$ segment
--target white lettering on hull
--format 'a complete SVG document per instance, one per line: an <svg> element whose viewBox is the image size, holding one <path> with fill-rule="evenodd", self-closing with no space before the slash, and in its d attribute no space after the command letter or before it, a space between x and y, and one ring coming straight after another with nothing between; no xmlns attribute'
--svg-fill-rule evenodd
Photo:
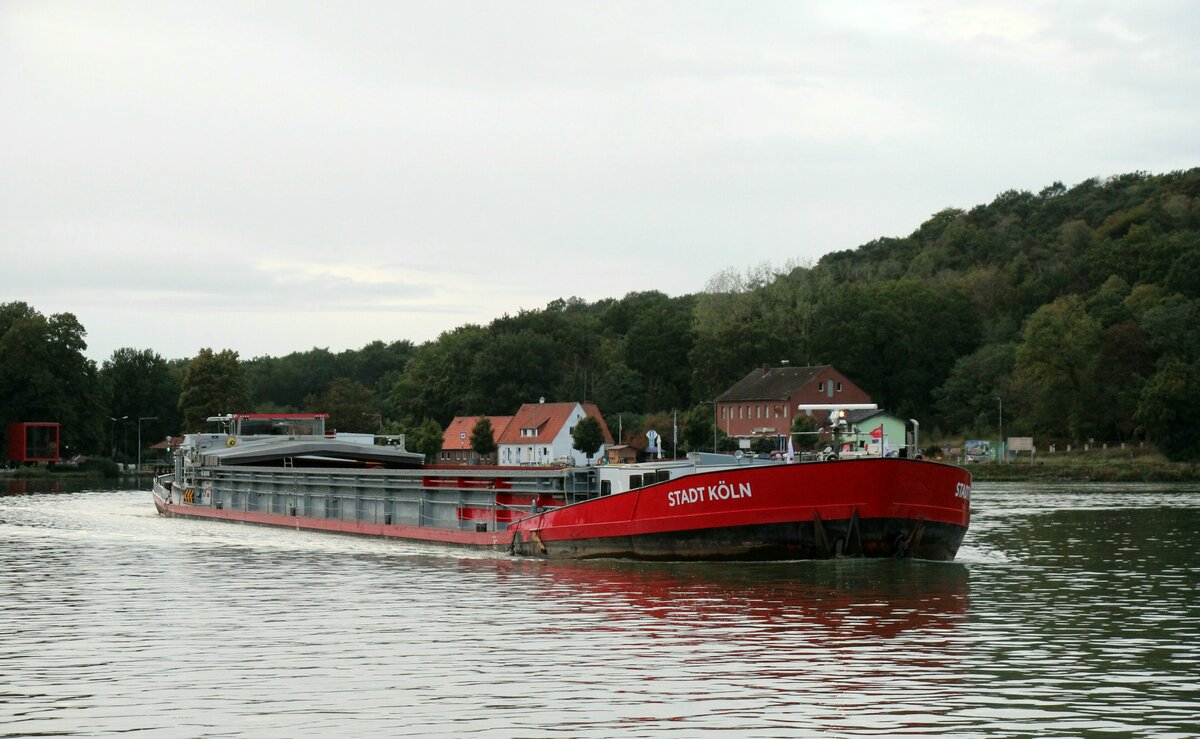
<svg viewBox="0 0 1200 739"><path fill-rule="evenodd" d="M752 485L748 482L733 484L721 480L716 485L692 487L668 492L668 507L701 503L707 501L722 501L743 499L752 497Z"/></svg>

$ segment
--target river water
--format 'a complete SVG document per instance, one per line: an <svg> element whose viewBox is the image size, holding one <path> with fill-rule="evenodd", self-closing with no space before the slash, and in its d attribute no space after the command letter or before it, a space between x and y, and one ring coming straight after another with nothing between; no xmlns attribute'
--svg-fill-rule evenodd
<svg viewBox="0 0 1200 739"><path fill-rule="evenodd" d="M971 527L956 563L848 560L759 564L545 563L428 545L157 517L147 491L0 494L0 736L142 733L153 736L385 735L390 736L768 736L951 735L962 737L1111 735L1168 737L1200 735L1200 486L1142 486L978 484Z"/></svg>

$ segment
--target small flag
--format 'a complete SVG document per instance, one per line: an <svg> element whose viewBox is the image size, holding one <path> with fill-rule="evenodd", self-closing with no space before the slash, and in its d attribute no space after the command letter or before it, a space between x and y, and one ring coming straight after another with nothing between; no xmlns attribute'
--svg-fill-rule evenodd
<svg viewBox="0 0 1200 739"><path fill-rule="evenodd" d="M787 445L787 450L786 461L789 463L795 462L794 461L795 456L793 443L791 435L789 433Z"/></svg>
<svg viewBox="0 0 1200 739"><path fill-rule="evenodd" d="M883 424L881 423L877 428L873 429L870 433L871 438L876 439L882 439L883 435Z"/></svg>

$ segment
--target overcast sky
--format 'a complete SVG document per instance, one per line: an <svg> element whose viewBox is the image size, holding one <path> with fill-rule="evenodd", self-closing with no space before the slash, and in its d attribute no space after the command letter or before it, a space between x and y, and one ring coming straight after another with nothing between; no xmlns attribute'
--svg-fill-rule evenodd
<svg viewBox="0 0 1200 739"><path fill-rule="evenodd" d="M89 356L101 362L118 347L152 348L168 358L193 356L201 347L237 349L244 358L326 346L335 352L377 339L427 341L442 331L575 295L592 300L653 288L675 295L700 291L717 271L806 261L883 236L905 236L936 210L987 203L1001 192L1141 170L1158 173L1200 165L1200 6L1193 2L926 2L528 3L70 2L0 0L0 302L24 300L45 314L73 311L88 330Z"/></svg>

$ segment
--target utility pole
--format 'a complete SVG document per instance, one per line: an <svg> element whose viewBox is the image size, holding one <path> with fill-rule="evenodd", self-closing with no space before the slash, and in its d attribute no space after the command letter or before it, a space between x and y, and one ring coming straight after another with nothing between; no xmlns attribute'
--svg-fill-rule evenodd
<svg viewBox="0 0 1200 739"><path fill-rule="evenodd" d="M998 396L994 396L998 403L999 442L998 440L1000 454L999 459L1000 463L1004 463L1005 459L1004 458L1005 444L1003 434L1003 410L1002 399Z"/></svg>

